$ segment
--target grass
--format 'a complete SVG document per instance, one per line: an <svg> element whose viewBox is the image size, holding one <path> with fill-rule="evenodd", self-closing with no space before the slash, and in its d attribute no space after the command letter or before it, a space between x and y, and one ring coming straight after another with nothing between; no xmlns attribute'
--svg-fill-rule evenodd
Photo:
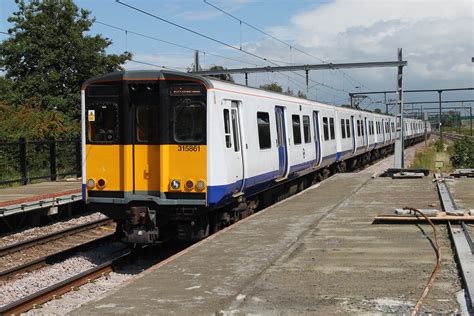
<svg viewBox="0 0 474 316"><path fill-rule="evenodd" d="M443 131L447 132L451 132L458 133L468 136L470 136L470 127L464 127L464 126L460 129L457 127L445 127L444 126Z"/></svg>
<svg viewBox="0 0 474 316"><path fill-rule="evenodd" d="M449 147L444 146L445 148L438 152L435 145L430 146L417 151L416 153L414 162L411 164L410 168L423 169L428 169L432 172L438 171L445 172L449 172L453 169L449 159ZM443 161L443 168L437 168L436 166L436 161Z"/></svg>

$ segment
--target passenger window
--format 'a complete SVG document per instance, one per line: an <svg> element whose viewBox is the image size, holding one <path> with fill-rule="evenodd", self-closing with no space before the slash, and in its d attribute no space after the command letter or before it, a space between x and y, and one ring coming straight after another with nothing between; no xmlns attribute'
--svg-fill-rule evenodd
<svg viewBox="0 0 474 316"><path fill-rule="evenodd" d="M346 138L346 134L345 121L344 119L341 119L341 136L342 138Z"/></svg>
<svg viewBox="0 0 474 316"><path fill-rule="evenodd" d="M182 104L175 107L174 112L174 125L173 123L174 138L176 142L197 143L203 140L205 126L204 122L205 116L205 107L200 103L190 103L188 104Z"/></svg>
<svg viewBox="0 0 474 316"><path fill-rule="evenodd" d="M357 136L360 137L361 135L361 121L359 120L357 120Z"/></svg>
<svg viewBox="0 0 474 316"><path fill-rule="evenodd" d="M257 119L258 129L259 141L260 149L264 149L271 148L270 126L269 115L268 113L264 112L257 112Z"/></svg>
<svg viewBox="0 0 474 316"><path fill-rule="evenodd" d="M301 144L301 131L300 116L298 115L292 115L293 134L294 140L294 144Z"/></svg>
<svg viewBox="0 0 474 316"><path fill-rule="evenodd" d="M232 109L231 111L231 115L233 134L234 148L235 152L239 152L240 150L240 146L239 137L240 139L239 132L239 128L238 121L237 110L236 109Z"/></svg>
<svg viewBox="0 0 474 316"><path fill-rule="evenodd" d="M226 148L231 148L232 146L231 136L230 125L229 109L225 109L223 110L224 120L224 130L225 136Z"/></svg>
<svg viewBox="0 0 474 316"><path fill-rule="evenodd" d="M158 140L159 125L158 116L158 107L153 105L138 105L136 109L136 136L137 142L142 143L157 142Z"/></svg>
<svg viewBox="0 0 474 316"><path fill-rule="evenodd" d="M282 115L277 114L276 116L277 132L278 132L277 139L277 147L279 147L283 145L283 128Z"/></svg>
<svg viewBox="0 0 474 316"><path fill-rule="evenodd" d="M104 142L111 143L119 141L118 134L118 107L117 103L107 102L100 103L93 103L91 107L86 114L89 116L88 123L88 137L89 141L96 142ZM91 117L93 118L91 121Z"/></svg>
<svg viewBox="0 0 474 316"><path fill-rule="evenodd" d="M323 127L324 139L325 141L329 140L329 134L328 119L327 117L323 117Z"/></svg>
<svg viewBox="0 0 474 316"><path fill-rule="evenodd" d="M305 115L303 117L303 125L304 137L305 143L307 143L311 142L310 125L310 120L309 116Z"/></svg>
<svg viewBox="0 0 474 316"><path fill-rule="evenodd" d="M349 119L346 119L346 136L349 138L351 138L351 134L350 123Z"/></svg>
<svg viewBox="0 0 474 316"><path fill-rule="evenodd" d="M330 129L330 133L332 141L334 138L335 140L335 135L334 122L334 118L330 118L329 121Z"/></svg>

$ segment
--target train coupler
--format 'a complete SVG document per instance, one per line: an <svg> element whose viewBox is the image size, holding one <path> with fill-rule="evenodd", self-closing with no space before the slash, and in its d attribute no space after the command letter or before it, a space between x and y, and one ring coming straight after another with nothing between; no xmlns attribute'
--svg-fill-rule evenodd
<svg viewBox="0 0 474 316"><path fill-rule="evenodd" d="M127 220L124 226L125 230L126 242L130 243L143 244L150 244L158 242L159 236L159 231L158 227L156 223L156 210L151 210L145 206L138 207L131 207L129 211L127 211Z"/></svg>

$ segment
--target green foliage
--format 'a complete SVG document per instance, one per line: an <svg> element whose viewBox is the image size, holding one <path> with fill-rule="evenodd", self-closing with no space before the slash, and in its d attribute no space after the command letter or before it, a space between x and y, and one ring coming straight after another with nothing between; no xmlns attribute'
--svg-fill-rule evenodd
<svg viewBox="0 0 474 316"><path fill-rule="evenodd" d="M29 140L53 138L65 138L80 135L80 125L75 121L60 112L55 110L43 109L33 106L29 100L22 106L12 106L6 105L0 102L0 141L17 141L21 136Z"/></svg>
<svg viewBox="0 0 474 316"><path fill-rule="evenodd" d="M376 113L380 113L378 114L382 113L381 109L377 108L375 108L373 112Z"/></svg>
<svg viewBox="0 0 474 316"><path fill-rule="evenodd" d="M429 147L421 149L423 150L418 150L415 155L415 158L413 162L410 166L410 168L419 169L424 169L435 170L435 163L436 151L435 147L431 146Z"/></svg>
<svg viewBox="0 0 474 316"><path fill-rule="evenodd" d="M441 152L444 151L444 144L441 140L437 140L434 144L435 148L437 152Z"/></svg>
<svg viewBox="0 0 474 316"><path fill-rule="evenodd" d="M283 93L283 89L280 85L275 82L272 83L263 85L262 85L258 88L262 89L275 92L282 93Z"/></svg>
<svg viewBox="0 0 474 316"><path fill-rule="evenodd" d="M210 75L210 77L214 77L221 80L227 81L234 82L234 81L233 77L229 74L222 74L218 75ZM214 65L210 67L209 70L225 70L226 68L222 66Z"/></svg>
<svg viewBox="0 0 474 316"><path fill-rule="evenodd" d="M303 92L299 90L298 91L296 96L299 98L307 99L307 95Z"/></svg>
<svg viewBox="0 0 474 316"><path fill-rule="evenodd" d="M464 137L464 138L455 142L452 151L450 159L452 164L455 168L474 168L474 141L468 137Z"/></svg>
<svg viewBox="0 0 474 316"><path fill-rule="evenodd" d="M0 78L0 101L10 106L1 114L2 118L0 124L3 134L12 132L16 135L25 132L36 138L49 134L62 134L65 128L72 128L71 132L77 132L78 128L69 126L70 121L77 125L80 117L80 87L85 80L96 75L121 69L120 65L131 58L131 54L126 52L119 55L107 55L105 49L113 42L99 35L86 35L95 20L89 17L90 13L84 9L79 10L72 0L33 0L26 3L22 0L15 0L19 10L7 19L14 25L8 32L12 36L0 43L0 68L5 68L5 78ZM33 133L19 128L17 132L8 129L15 122L20 123L27 118ZM13 121L9 121L15 116L15 111L19 111L18 115ZM45 131L50 128L55 131Z"/></svg>
<svg viewBox="0 0 474 316"><path fill-rule="evenodd" d="M443 113L442 118L441 116L442 126L445 127L457 127L461 125L461 119L459 113L455 111L448 111L447 113Z"/></svg>

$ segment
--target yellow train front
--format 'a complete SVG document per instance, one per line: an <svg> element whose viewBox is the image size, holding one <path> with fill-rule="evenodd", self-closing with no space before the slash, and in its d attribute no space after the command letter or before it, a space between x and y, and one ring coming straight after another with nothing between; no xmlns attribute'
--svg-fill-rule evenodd
<svg viewBox="0 0 474 316"><path fill-rule="evenodd" d="M206 99L207 83L201 78L166 71L134 71L113 73L91 79L84 83L82 90L83 180L83 197L89 210L102 212L117 221L117 233L131 243L154 243L169 237L177 237L181 239L198 239L207 235L207 216L201 216L206 210Z"/></svg>

